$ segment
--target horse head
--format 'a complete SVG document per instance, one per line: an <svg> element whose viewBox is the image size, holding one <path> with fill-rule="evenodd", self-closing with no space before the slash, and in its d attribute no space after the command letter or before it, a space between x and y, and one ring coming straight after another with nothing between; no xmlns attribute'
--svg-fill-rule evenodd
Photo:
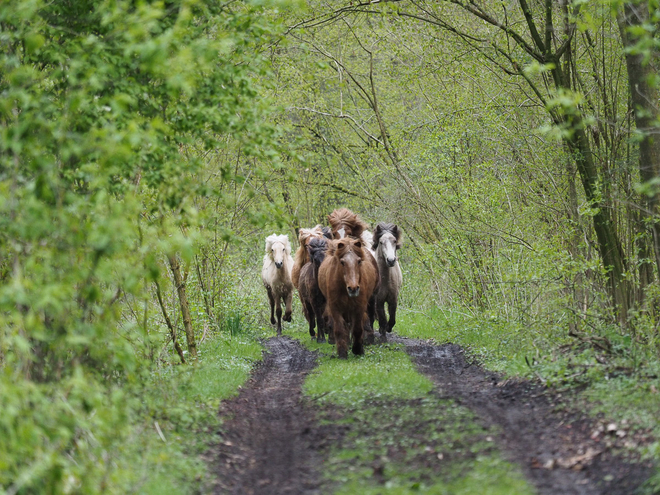
<svg viewBox="0 0 660 495"><path fill-rule="evenodd" d="M266 252L274 263L277 269L283 269L285 259L287 255L290 255L291 247L287 235L276 235L274 234L266 238Z"/></svg>
<svg viewBox="0 0 660 495"><path fill-rule="evenodd" d="M360 293L361 271L361 266L363 261L364 255L362 248L362 242L356 239L346 238L336 241L334 255L339 259L344 281L347 291L349 297L358 297Z"/></svg>
<svg viewBox="0 0 660 495"><path fill-rule="evenodd" d="M379 223L374 233L372 249L377 252L378 256L382 257L386 262L389 267L394 267L397 260L397 250L402 246L401 235L401 230L397 225L390 223Z"/></svg>
<svg viewBox="0 0 660 495"><path fill-rule="evenodd" d="M324 237L319 238L314 238L310 239L306 247L311 261L315 266L317 270L325 258L328 245L328 240Z"/></svg>

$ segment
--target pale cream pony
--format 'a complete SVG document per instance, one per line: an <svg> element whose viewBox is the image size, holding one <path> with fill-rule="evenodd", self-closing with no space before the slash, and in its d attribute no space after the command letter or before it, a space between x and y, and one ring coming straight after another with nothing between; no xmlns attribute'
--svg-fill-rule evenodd
<svg viewBox="0 0 660 495"><path fill-rule="evenodd" d="M287 235L278 235L274 234L267 237L262 272L262 281L267 291L270 304L270 321L272 325L277 325L277 334L282 335L282 320L291 322L293 286L291 275L293 264L293 259L291 255L291 246ZM282 299L285 304L285 311L283 319L281 305ZM277 320L273 317L277 314Z"/></svg>

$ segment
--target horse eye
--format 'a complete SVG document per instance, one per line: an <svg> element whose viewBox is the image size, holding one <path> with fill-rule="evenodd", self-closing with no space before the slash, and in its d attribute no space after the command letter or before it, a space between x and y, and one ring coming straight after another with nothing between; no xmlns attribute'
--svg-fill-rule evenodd
<svg viewBox="0 0 660 495"><path fill-rule="evenodd" d="M359 260L358 263L358 265L361 265L362 264L362 260Z"/></svg>

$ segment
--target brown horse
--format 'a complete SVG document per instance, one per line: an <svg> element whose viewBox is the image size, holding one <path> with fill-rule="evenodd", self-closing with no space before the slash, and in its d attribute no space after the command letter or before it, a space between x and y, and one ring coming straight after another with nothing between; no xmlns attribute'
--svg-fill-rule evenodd
<svg viewBox="0 0 660 495"><path fill-rule="evenodd" d="M370 248L374 238L369 230L369 225L362 220L357 214L346 208L340 208L333 211L328 217L334 239L341 239L347 237L353 237L361 240L367 253L366 257L378 273L378 264ZM376 318L376 301L374 296L369 301L367 309L368 320L365 321L365 329L366 335L365 342L368 344L374 342L374 334L373 325ZM380 284L380 276L377 283L376 290Z"/></svg>
<svg viewBox="0 0 660 495"><path fill-rule="evenodd" d="M328 245L328 241L325 237L310 239L307 245L307 250L310 258L310 262L304 265L300 273L298 292L306 310L305 315L309 324L309 332L311 337L315 336L314 328L317 327L316 341L319 343L325 342L326 326L325 312L326 304L326 299L320 290L318 284L318 272L322 263L325 258Z"/></svg>
<svg viewBox="0 0 660 495"><path fill-rule="evenodd" d="M319 287L326 300L326 312L332 321L334 337L336 342L338 357L347 359L348 351L349 331L352 331L352 352L357 355L364 354L363 341L363 327L368 304L378 283L379 275L376 267L368 260L370 255L359 239L347 238L330 242L326 253L326 257L319 269Z"/></svg>

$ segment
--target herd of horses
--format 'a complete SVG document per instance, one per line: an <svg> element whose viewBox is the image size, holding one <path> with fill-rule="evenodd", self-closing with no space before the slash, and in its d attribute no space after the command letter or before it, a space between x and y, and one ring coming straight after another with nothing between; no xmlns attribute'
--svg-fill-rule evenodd
<svg viewBox="0 0 660 495"><path fill-rule="evenodd" d="M270 304L270 323L277 326L278 336L282 331L282 320L291 321L293 290L297 290L301 301L304 315L309 324L310 335L320 343L327 341L335 345L339 358L347 358L349 343L353 354L364 354L364 345L374 342L374 321L378 321L381 340L385 341L395 324L398 295L402 285L402 274L398 261L397 252L402 242L402 231L396 224L380 222L373 233L369 231L369 227L358 215L346 208L333 210L328 216L329 228L318 225L312 228L300 228L298 238L299 246L293 259L288 236L274 234L267 237L262 273L262 281L267 291ZM282 317L282 302L286 309ZM385 312L385 303L390 317Z"/></svg>

